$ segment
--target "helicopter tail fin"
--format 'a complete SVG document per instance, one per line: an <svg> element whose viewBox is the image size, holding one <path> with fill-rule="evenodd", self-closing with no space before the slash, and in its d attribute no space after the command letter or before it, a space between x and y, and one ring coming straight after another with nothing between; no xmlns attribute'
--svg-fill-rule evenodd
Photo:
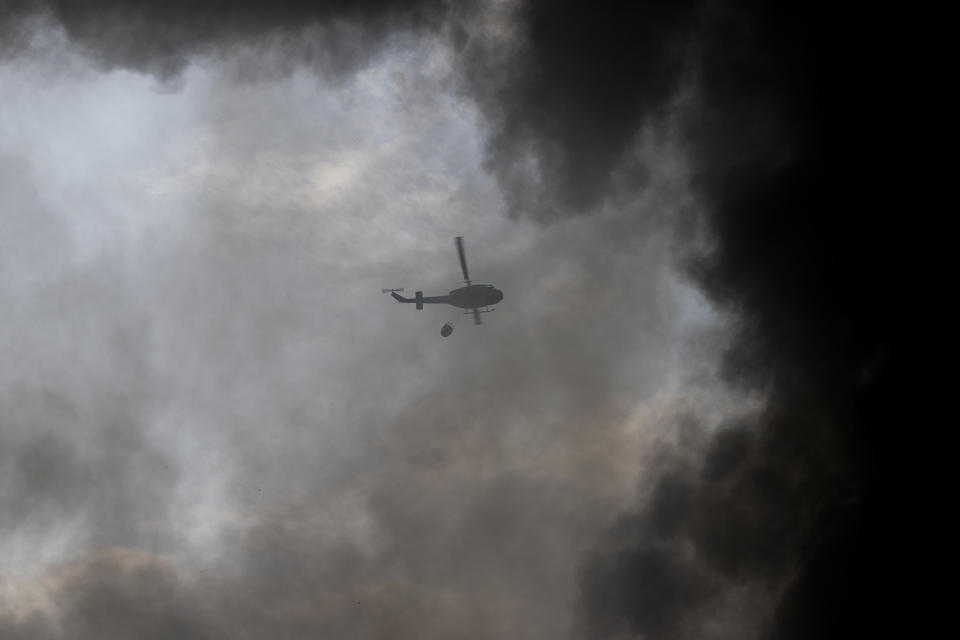
<svg viewBox="0 0 960 640"><path fill-rule="evenodd" d="M396 300L399 302L409 302L411 301L395 292L391 292L391 296Z"/></svg>

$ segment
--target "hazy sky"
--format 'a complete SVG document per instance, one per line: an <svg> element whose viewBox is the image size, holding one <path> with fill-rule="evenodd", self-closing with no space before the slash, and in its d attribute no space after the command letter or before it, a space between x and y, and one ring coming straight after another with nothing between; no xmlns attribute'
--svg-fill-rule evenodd
<svg viewBox="0 0 960 640"><path fill-rule="evenodd" d="M872 291L846 299L823 281L822 263L841 281L866 269L861 260L831 261L856 222L822 235L825 152L834 121L815 106L824 89L819 58L804 45L819 24L734 3L678 3L670 7L506 2L235 3L231 4L71 2L13 2L0 16L0 306L0 638L795 638L859 616L859 601L837 596L856 572L841 565L825 610L817 598L825 552L853 548L874 503L859 448L860 404L892 356L886 325L865 326ZM440 295L457 286L456 235L463 235L472 278L502 288L506 298L479 328L465 317L450 338L439 337L442 323L462 318L454 308L394 305L383 286Z"/></svg>

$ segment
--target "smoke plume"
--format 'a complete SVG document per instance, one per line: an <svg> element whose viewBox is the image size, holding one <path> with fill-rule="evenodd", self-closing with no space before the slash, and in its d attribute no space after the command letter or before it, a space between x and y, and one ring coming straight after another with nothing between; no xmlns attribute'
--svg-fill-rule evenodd
<svg viewBox="0 0 960 640"><path fill-rule="evenodd" d="M906 306L905 240L885 216L877 180L888 175L870 114L883 91L887 58L858 16L813 7L782 9L751 2L505 2L464 4L433 1L221 3L8 2L0 15L2 77L22 88L58 79L149 74L176 91L209 76L203 129L186 135L181 167L142 189L175 210L144 237L94 250L71 216L111 207L108 193L90 193L70 151L34 149L8 131L0 149L1 224L0 299L4 302L0 522L6 560L0 575L0 636L12 638L302 638L745 638L841 637L884 626L917 629L911 591L924 575L901 549L920 543L920 446L897 435L910 421ZM467 239L470 268L504 287L505 305L475 334L459 327L451 340L406 339L430 316L402 308L359 314L387 275L442 290L438 263L456 272L453 250L424 240L461 234L445 215L479 230ZM480 230L491 201L502 205L511 230ZM78 155L111 155L106 133ZM264 88L280 82L307 96L277 98ZM110 163L119 195L127 188L122 166ZM404 260L376 248L390 243L410 251ZM291 103L315 99L316 120ZM468 168L474 151L492 183ZM68 189L47 178L75 171ZM190 198L162 200L186 183ZM306 71L321 89L303 89ZM459 134L466 121L481 134Z"/></svg>

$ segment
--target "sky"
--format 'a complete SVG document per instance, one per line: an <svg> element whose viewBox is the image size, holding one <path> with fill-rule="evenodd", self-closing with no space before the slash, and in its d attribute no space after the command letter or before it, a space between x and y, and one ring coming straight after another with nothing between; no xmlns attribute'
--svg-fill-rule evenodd
<svg viewBox="0 0 960 640"><path fill-rule="evenodd" d="M894 468L918 450L892 436L908 407L893 390L906 383L898 311L884 308L885 286L903 280L885 252L899 233L863 194L877 167L859 112L879 76L866 64L853 81L841 71L864 60L846 30L858 17L723 1L662 4L402 1L305 3L67 2L8 2L0 14L0 305L0 638L770 638L847 637L868 627L877 606L893 611L886 624L907 626L912 612L901 589L880 589L880 574L919 577L888 545L919 538L903 498L924 480L894 481ZM504 299L479 328L453 308L396 306L381 287L443 295L459 283L454 236L464 236L471 277L504 290ZM458 323L449 339L439 336L444 322Z"/></svg>

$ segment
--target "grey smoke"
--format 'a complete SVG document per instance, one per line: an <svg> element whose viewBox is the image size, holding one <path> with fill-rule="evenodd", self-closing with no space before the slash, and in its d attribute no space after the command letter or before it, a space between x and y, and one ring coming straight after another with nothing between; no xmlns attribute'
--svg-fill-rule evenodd
<svg viewBox="0 0 960 640"><path fill-rule="evenodd" d="M206 77L205 126L184 156L214 159L195 176L173 173L177 185L195 179L197 201L178 203L152 233L90 249L62 210L50 207L44 165L12 141L4 161L3 226L23 238L2 262L6 305L3 434L4 536L43 579L17 577L16 603L0 610L5 635L17 636L348 637L746 637L803 634L834 549L880 548L858 523L876 510L876 486L863 468L889 469L889 449L865 446L861 424L877 417L875 389L890 384L890 326L876 306L878 290L865 275L883 263L870 244L854 242L862 221L846 189L835 184L834 135L850 123L827 96L852 101L819 51L842 52L828 19L731 3L662 5L508 3L472 6L432 3L214 4L13 2L2 13L3 65L33 73L148 72L176 92ZM449 343L415 332L436 318L368 300L382 286L449 287L443 269L455 271L449 237L467 234L470 262L507 292L506 304L479 333L460 328ZM678 264L719 308L736 313L732 343L718 320L682 323L692 294L676 284ZM390 107L343 119L366 82L389 88ZM832 598L824 624L859 618L868 599ZM481 141L434 120L450 113L481 128ZM28 542L36 531L54 562L38 570ZM346 150L373 140L382 156L353 163ZM835 583L861 585L853 561L838 565ZM501 207L515 223L509 230L479 222ZM318 119L304 117L296 100L317 100ZM386 231L370 228L385 209L397 224ZM269 92L272 82L299 93L288 102ZM410 137L398 136L376 127L395 118ZM495 185L476 171L477 145ZM76 198L93 211L110 198ZM449 215L478 233L449 228ZM304 194L323 190L322 205ZM315 157L329 158L317 177Z"/></svg>
<svg viewBox="0 0 960 640"><path fill-rule="evenodd" d="M4 534L8 599L1 610L3 633L11 637L304 637L538 637L568 635L573 628L580 558L636 491L636 469L670 437L670 416L707 399L685 398L675 387L696 373L708 395L720 328L671 271L675 215L693 215L681 162L668 137L653 135L630 154L664 161L648 177L646 190L597 215L541 229L502 219L496 187L478 168L482 147L472 136L475 113L455 90L441 41L424 40L382 50L350 78L327 80L293 69L276 78L240 77L229 63L184 68L181 92L155 94L168 105L155 134L131 129L157 163L117 168L106 181L88 172L58 173L59 147L27 147L8 129L9 167L21 167L3 195L4 223L24 238L5 262L4 393ZM446 316L391 305L378 291L387 284L445 291L458 278L452 235L465 233L472 272L505 288L511 301L479 329L463 323L449 342L437 335ZM46 105L30 74L66 69L90 84L106 80L133 93L151 90L150 81L118 70L102 76L84 63L90 45L72 27L43 45L5 60L9 80ZM105 166L103 140L92 137L85 166ZM131 202L112 217L96 206ZM199 121L203 128L181 131L170 123ZM160 180L140 182L142 171L156 171ZM202 96L197 105L183 103L183 93ZM365 102L381 91L384 103Z"/></svg>

